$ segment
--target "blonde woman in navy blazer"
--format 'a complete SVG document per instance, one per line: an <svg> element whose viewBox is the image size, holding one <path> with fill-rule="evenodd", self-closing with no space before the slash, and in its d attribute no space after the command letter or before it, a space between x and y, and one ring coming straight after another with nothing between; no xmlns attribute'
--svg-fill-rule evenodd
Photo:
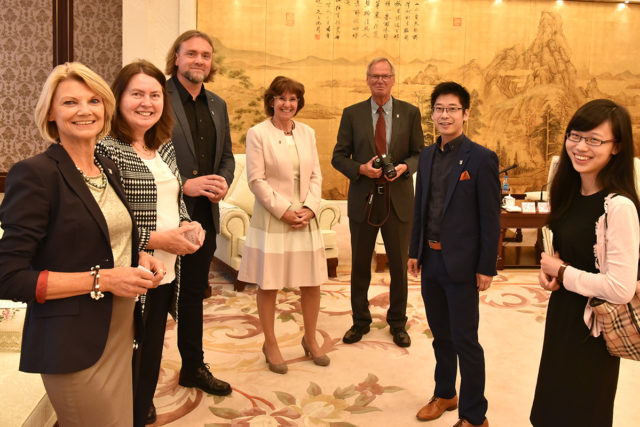
<svg viewBox="0 0 640 427"><path fill-rule="evenodd" d="M132 425L132 395L131 360L134 344L134 303L136 296L156 286L165 267L146 253L138 253L136 225L126 200L114 162L93 153L97 139L107 133L114 108L114 99L106 83L95 73L80 63L66 63L55 68L46 81L36 108L36 120L43 138L55 142L43 153L15 164L6 178L6 193L0 209L0 219L4 233L0 243L0 298L23 301L27 303L20 364L21 371L40 373L61 426ZM140 264L147 269L134 268Z"/></svg>
<svg viewBox="0 0 640 427"><path fill-rule="evenodd" d="M282 374L287 373L287 365L280 352L274 330L275 307L277 290L286 287L300 287L302 312L305 332L301 343L306 355L310 354L317 365L326 366L330 361L316 340L316 328L320 299L320 284L327 280L326 259L322 239L316 217L320 205L322 179L313 128L292 119L304 105L304 85L286 77L277 76L264 94L265 111L270 118L249 129L246 140L247 174L248 184L255 197L254 209L244 248L238 279L250 283L256 283L259 287L257 298L258 311L265 338L265 343L262 350L270 370Z"/></svg>

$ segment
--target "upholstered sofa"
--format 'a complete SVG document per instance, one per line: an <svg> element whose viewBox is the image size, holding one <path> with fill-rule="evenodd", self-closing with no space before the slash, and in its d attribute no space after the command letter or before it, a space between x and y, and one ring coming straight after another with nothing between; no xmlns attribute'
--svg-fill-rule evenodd
<svg viewBox="0 0 640 427"><path fill-rule="evenodd" d="M226 196L220 203L220 233L217 237L217 247L214 261L220 263L236 277L236 289L244 287L237 281L237 273L240 265L245 238L248 230L250 218L253 212L254 197L249 188L246 173L246 159L245 154L234 154L236 165L235 164L234 180ZM336 232L332 229L340 220L340 209L329 201L323 200L318 215L318 219L326 251L328 273L329 277L336 277L336 270L338 263L338 252Z"/></svg>

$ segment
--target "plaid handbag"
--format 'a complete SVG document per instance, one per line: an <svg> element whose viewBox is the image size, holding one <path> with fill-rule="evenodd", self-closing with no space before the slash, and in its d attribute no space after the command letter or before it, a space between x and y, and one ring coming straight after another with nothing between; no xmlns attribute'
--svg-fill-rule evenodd
<svg viewBox="0 0 640 427"><path fill-rule="evenodd" d="M625 304L614 304L595 297L590 298L588 303L591 307L595 318L600 326L608 350L611 355L623 358L635 360L640 360L640 280L636 284L636 291L631 301ZM607 202L605 199L604 227L607 228ZM609 196L615 198L615 194Z"/></svg>
<svg viewBox="0 0 640 427"><path fill-rule="evenodd" d="M601 327L608 351L611 355L634 360L640 360L640 282L636 284L636 292L632 300L626 304L613 304L597 298L591 298L589 303L597 320Z"/></svg>

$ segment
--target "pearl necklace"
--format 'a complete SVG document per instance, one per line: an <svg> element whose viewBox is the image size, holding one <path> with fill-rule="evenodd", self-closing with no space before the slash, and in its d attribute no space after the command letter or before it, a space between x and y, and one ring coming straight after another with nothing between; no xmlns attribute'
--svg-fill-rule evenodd
<svg viewBox="0 0 640 427"><path fill-rule="evenodd" d="M85 174L77 165L76 168L82 176L86 184L96 189L101 190L105 189L107 185L107 179L103 168L101 164L95 161L95 165L99 168L100 172L100 183L95 182L96 177L90 177Z"/></svg>

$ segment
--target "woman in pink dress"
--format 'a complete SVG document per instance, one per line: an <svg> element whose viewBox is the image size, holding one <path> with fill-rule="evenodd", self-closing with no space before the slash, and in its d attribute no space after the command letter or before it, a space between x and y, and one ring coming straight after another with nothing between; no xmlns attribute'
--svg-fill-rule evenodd
<svg viewBox="0 0 640 427"><path fill-rule="evenodd" d="M326 366L330 363L329 357L322 353L316 339L316 328L320 299L320 285L327 280L326 259L323 243L316 215L320 206L322 180L313 128L292 119L304 105L304 86L297 81L278 75L264 94L265 111L270 118L249 129L246 140L247 176L249 186L255 197L254 210L244 248L238 279L258 285L257 304L261 323L265 337L263 352L270 371L282 374L287 373L287 365L279 349L274 330L275 306L278 289L285 287L300 287L302 312L305 330L302 345L306 355L310 354L317 365Z"/></svg>

